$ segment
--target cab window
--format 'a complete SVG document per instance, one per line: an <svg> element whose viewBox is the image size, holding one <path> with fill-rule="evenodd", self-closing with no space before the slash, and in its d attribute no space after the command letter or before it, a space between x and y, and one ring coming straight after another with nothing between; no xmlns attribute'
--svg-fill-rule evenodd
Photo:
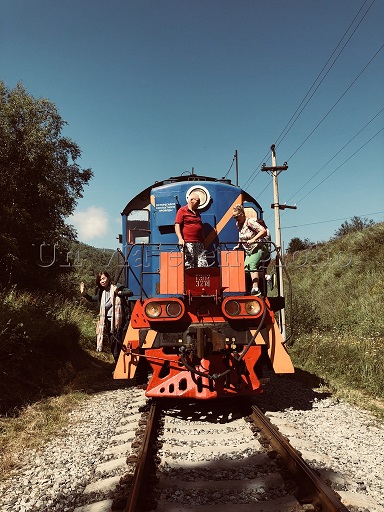
<svg viewBox="0 0 384 512"><path fill-rule="evenodd" d="M149 210L132 210L127 217L127 233L128 243L133 244L145 243L149 243L150 228L149 217Z"/></svg>

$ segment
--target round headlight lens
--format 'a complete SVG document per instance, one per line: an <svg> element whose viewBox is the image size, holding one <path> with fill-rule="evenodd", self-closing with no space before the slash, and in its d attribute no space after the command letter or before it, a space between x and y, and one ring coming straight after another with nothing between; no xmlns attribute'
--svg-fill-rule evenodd
<svg viewBox="0 0 384 512"><path fill-rule="evenodd" d="M145 307L145 313L148 317L153 318L159 317L161 313L161 306L159 303L155 302L149 302Z"/></svg>
<svg viewBox="0 0 384 512"><path fill-rule="evenodd" d="M261 309L261 305L257 300L253 300L245 303L245 308L248 315L257 315L260 313Z"/></svg>
<svg viewBox="0 0 384 512"><path fill-rule="evenodd" d="M169 302L166 306L166 312L169 317L176 317L180 315L182 311L182 307L181 304L175 301L171 301L173 302Z"/></svg>
<svg viewBox="0 0 384 512"><path fill-rule="evenodd" d="M230 316L235 316L239 315L240 311L240 305L237 301L233 300L229 300L225 305L225 312Z"/></svg>
<svg viewBox="0 0 384 512"><path fill-rule="evenodd" d="M198 186L194 185L187 191L186 195L186 199L188 202L188 199L191 193L195 193L199 195L200 201L198 208L199 209L205 208L209 203L211 198L209 192L206 187L202 186Z"/></svg>

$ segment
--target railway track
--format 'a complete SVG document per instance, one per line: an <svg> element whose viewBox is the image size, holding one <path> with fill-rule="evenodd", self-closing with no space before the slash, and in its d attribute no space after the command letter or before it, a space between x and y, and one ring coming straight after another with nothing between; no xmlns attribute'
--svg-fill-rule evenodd
<svg viewBox="0 0 384 512"><path fill-rule="evenodd" d="M97 466L91 482L85 487L84 496L77 500L77 509L67 509L73 512L140 512L144 511L171 512L234 512L298 512L303 510L353 512L381 511L382 507L362 493L351 492L354 487L343 472L332 471L333 461L313 445L299 427L288 422L284 411L269 402L268 397L256 399L258 405L265 411L265 415L248 401L240 398L210 402L179 400L155 402L145 398L143 389L136 387L127 391L130 395L126 412L118 421L116 435L111 438L111 445L105 447L105 463ZM325 482L337 490L336 495Z"/></svg>
<svg viewBox="0 0 384 512"><path fill-rule="evenodd" d="M280 501L282 511L320 509L322 501L310 487L299 485L283 466L277 449L270 441L272 435L253 423L251 406L238 398L225 402L162 402L155 415L142 387L131 385L126 388L100 392L72 413L67 428L38 451L26 455L24 463L10 480L1 482L0 508L6 512L123 512L129 505L132 510L199 510L242 511L252 504L251 511L271 509L276 512ZM379 448L383 430L367 416L342 404L335 403L312 389L279 378L276 387L265 379L266 392L254 400L302 457L341 497L342 503L353 512L383 512L381 486L382 452ZM144 496L140 493L141 483L145 485ZM262 416L264 423L270 423Z"/></svg>
<svg viewBox="0 0 384 512"><path fill-rule="evenodd" d="M138 454L141 450L142 444L141 432L146 429L148 414L148 400L144 394L143 386L135 386L126 391L130 396L124 417L120 418L116 427L116 434L110 440L104 451L104 462L94 467L94 476L85 488L80 500L83 504L76 507L72 512L109 512L113 510L122 510L126 507L128 491L132 482L132 477L139 462Z"/></svg>
<svg viewBox="0 0 384 512"><path fill-rule="evenodd" d="M76 411L68 432L50 443L30 463L36 462L38 467L27 466L18 474L13 487L2 486L1 510L12 512L54 512L116 512L147 511L188 512L195 510L206 512L259 511L330 510L322 495L327 495L328 489L306 481L307 464L303 473L295 473L302 463L301 458L291 463L291 470L287 470L269 425L273 423L308 463L342 497L334 502L335 509L357 512L384 512L368 481L367 490L358 484L365 481L357 476L356 457L351 457L351 466L340 464L336 447L335 457L325 449L330 430L324 427L322 440L312 426L300 421L307 400L296 391L299 402L292 410L278 400L271 387L265 395L254 400L266 415L258 414L263 424L255 425L256 410L247 401L239 399L210 402L160 401L160 408L146 398L142 386L131 386L119 392L102 393ZM315 422L335 414L341 429L351 417L329 409L327 403L324 410L330 413L311 416ZM367 435L370 427L379 436L381 431L368 424ZM277 390L288 388L279 381ZM374 472L381 479L377 468ZM292 396L292 385L288 394Z"/></svg>
<svg viewBox="0 0 384 512"><path fill-rule="evenodd" d="M151 405L146 429L142 436L142 443L126 506L123 512L136 512L153 509L159 512L189 512L198 510L202 512L249 512L285 512L305 510L313 510L325 512L347 512L338 495L333 492L304 461L298 453L271 423L257 407L253 406L251 414L247 414L246 409L231 401L219 406L203 403L183 404L179 407L159 405L155 402Z"/></svg>

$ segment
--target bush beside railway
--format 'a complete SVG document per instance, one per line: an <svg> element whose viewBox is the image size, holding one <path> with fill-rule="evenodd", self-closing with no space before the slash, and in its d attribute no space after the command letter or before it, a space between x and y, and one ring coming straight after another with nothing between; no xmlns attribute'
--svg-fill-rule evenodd
<svg viewBox="0 0 384 512"><path fill-rule="evenodd" d="M44 398L65 393L75 388L82 389L93 385L91 381L112 368L109 355L94 353L94 327L95 311L79 302L48 293L20 291L13 289L0 293L0 414L16 415L19 408Z"/></svg>
<svg viewBox="0 0 384 512"><path fill-rule="evenodd" d="M384 398L384 376L382 370L384 366L384 318L383 314L384 292L384 223L379 223L323 244L316 245L286 257L285 264L292 283L293 297L292 315L294 332L290 344L290 353L296 366L316 374L324 379L333 387L339 389L360 390L373 397Z"/></svg>

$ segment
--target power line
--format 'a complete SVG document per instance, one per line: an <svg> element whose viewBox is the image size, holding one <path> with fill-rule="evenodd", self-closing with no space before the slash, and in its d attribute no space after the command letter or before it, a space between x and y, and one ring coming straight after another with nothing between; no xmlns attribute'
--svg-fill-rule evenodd
<svg viewBox="0 0 384 512"><path fill-rule="evenodd" d="M298 111L303 104L335 53L337 49L355 21L357 17L367 1L365 0L363 4L345 32L320 72L312 84L308 91L292 116L280 134L276 141L277 146L281 143L294 125L303 111L310 101L336 62L354 34L371 8L375 0L373 0L371 4L368 8L348 39L337 55L319 83L296 117L295 116ZM295 118L291 125L290 124L293 118Z"/></svg>
<svg viewBox="0 0 384 512"><path fill-rule="evenodd" d="M251 174L247 181L246 181L244 185L242 185L242 188L246 188L246 187L251 185L251 184L255 179L261 171L260 168L262 164L266 159L268 157L269 153L266 153L266 154L263 159L257 166L254 172L256 172L257 168L258 169L260 170L254 175Z"/></svg>
<svg viewBox="0 0 384 512"><path fill-rule="evenodd" d="M354 156L380 133L384 130L384 126L374 135L367 141L358 149L351 155L341 164L317 185L302 198L296 203L298 203L302 201L309 195L325 181L338 170L347 162Z"/></svg>
<svg viewBox="0 0 384 512"><path fill-rule="evenodd" d="M256 198L257 199L262 195L265 190L269 187L271 182L272 182L272 177L269 182L265 187L258 195Z"/></svg>
<svg viewBox="0 0 384 512"><path fill-rule="evenodd" d="M288 159L289 162L293 157L317 129L332 111L354 84L360 77L368 67L371 63L384 47L384 43L376 52L373 56L356 77L348 87L334 104L328 111L326 114L313 129Z"/></svg>
<svg viewBox="0 0 384 512"><path fill-rule="evenodd" d="M233 157L232 162L226 174L222 179L226 179L226 178L228 175L230 171L233 166L234 162L235 162L236 154Z"/></svg>
<svg viewBox="0 0 384 512"><path fill-rule="evenodd" d="M348 141L338 152L319 169L306 183L287 200L288 202L297 194L309 183L335 158L339 154L369 125L377 117L384 111L384 106L375 116Z"/></svg>
<svg viewBox="0 0 384 512"><path fill-rule="evenodd" d="M335 169L318 184L296 203L297 204L301 202L325 181L338 170L354 156L370 142L383 131L384 131L384 127L383 127L357 150L351 155L341 164ZM264 220L267 221L273 215L270 215Z"/></svg>
<svg viewBox="0 0 384 512"><path fill-rule="evenodd" d="M378 211L380 212L366 213L362 214L353 216L335 219L319 221L317 222L308 223L296 225L282 227L281 229L288 229L306 226L309 226L319 224L327 223L345 220L351 219L356 216L361 217L376 215L379 215L384 213L384 211Z"/></svg>
<svg viewBox="0 0 384 512"><path fill-rule="evenodd" d="M276 140L276 147L280 144L296 122L298 118L317 90L334 65L356 31L371 8L375 0L373 0L348 39L336 57L326 73L314 91L289 128L284 135L285 131L313 88L326 67L330 61L343 40L368 0L365 0L335 48L325 64L319 73L296 110ZM250 185L256 178L260 172L260 171L256 174L250 176L243 186L245 188ZM270 153L268 151L262 160L255 169L259 169Z"/></svg>

